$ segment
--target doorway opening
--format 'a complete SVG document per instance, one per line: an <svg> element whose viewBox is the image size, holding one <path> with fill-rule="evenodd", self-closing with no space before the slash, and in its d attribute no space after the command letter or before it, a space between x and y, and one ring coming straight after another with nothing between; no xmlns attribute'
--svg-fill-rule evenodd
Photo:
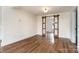
<svg viewBox="0 0 79 59"><path fill-rule="evenodd" d="M53 39L55 38L59 38L59 15L54 15L52 16L43 16L42 19L42 36L46 36L47 38L55 40Z"/></svg>

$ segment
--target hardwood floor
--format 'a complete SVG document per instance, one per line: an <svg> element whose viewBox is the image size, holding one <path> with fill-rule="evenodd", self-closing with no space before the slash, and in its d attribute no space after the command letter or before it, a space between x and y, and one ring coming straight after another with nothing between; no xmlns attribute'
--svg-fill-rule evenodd
<svg viewBox="0 0 79 59"><path fill-rule="evenodd" d="M75 53L76 51L76 46L68 39L63 38L62 40L62 38L58 39L55 39L55 43L53 43L49 40L45 38L47 37L43 37L41 36L37 35L35 36L24 40L8 45L3 47L2 50L3 53Z"/></svg>

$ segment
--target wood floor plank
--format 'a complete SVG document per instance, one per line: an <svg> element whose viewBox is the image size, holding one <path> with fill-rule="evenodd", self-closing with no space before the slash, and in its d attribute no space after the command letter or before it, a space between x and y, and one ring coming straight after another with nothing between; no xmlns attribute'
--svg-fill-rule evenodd
<svg viewBox="0 0 79 59"><path fill-rule="evenodd" d="M41 37L43 36L36 35L36 36L26 39L23 40L9 45L2 47L3 50L1 51L4 53L74 53L78 50L76 50L76 45L73 44L69 39L63 38L59 38L57 39L56 37L56 41L57 42L53 43L50 41L48 41L50 40L45 37Z"/></svg>

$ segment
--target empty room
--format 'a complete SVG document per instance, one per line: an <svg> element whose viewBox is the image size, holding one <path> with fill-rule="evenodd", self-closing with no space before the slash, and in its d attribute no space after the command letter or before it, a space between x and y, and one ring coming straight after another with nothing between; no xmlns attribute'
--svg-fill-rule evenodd
<svg viewBox="0 0 79 59"><path fill-rule="evenodd" d="M79 45L78 38L79 40L78 35L79 33L78 29L79 23L78 25L79 19L78 21L79 11L78 13L79 7L75 6L0 6L0 52L3 53L75 53L79 52Z"/></svg>

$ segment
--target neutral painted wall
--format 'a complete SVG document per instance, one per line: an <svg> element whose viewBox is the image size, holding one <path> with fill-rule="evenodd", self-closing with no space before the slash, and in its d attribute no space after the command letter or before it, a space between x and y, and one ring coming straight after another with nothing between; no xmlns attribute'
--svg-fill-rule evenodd
<svg viewBox="0 0 79 59"><path fill-rule="evenodd" d="M66 38L70 38L70 13L61 13L59 19L59 36L62 37Z"/></svg>
<svg viewBox="0 0 79 59"><path fill-rule="evenodd" d="M78 34L78 53L79 51L79 5L78 7L77 11L78 9L78 15L77 13L78 17L77 20L78 18L78 24L77 22L78 26L78 32L77 30Z"/></svg>
<svg viewBox="0 0 79 59"><path fill-rule="evenodd" d="M60 37L64 37L64 38L70 38L73 43L75 43L75 39L74 39L75 37L74 35L75 35L75 26L73 25L75 22L74 21L75 20L75 16L74 15L76 14L74 12L64 12L64 13L59 13L60 16L59 16L59 35ZM42 18L41 18L42 16L37 16L37 26L38 28L37 28L37 32L38 34L42 35L42 30L41 30L42 29ZM72 19L74 20L72 21ZM72 28L72 27L74 27ZM73 23L72 23L73 22Z"/></svg>
<svg viewBox="0 0 79 59"><path fill-rule="evenodd" d="M1 20L1 13L2 15L1 11L2 11L0 6L0 24L1 26L1 22L2 18Z"/></svg>
<svg viewBox="0 0 79 59"><path fill-rule="evenodd" d="M71 22L70 26L70 30L72 42L76 43L76 29L75 31L76 27L76 11L75 11L71 13L71 19L70 24Z"/></svg>
<svg viewBox="0 0 79 59"><path fill-rule="evenodd" d="M60 26L59 30L60 28L59 32L61 33L59 33L60 37L70 38L73 43L75 43L75 27L76 23L75 25L76 17L75 19L76 15L74 10L73 12L61 13L60 15L60 19L59 24L60 22Z"/></svg>
<svg viewBox="0 0 79 59"><path fill-rule="evenodd" d="M3 25L3 33L2 46L15 42L26 38L30 37L34 35L36 35L36 30L37 32L36 27L36 17L34 15L24 11L25 10L19 9L18 9L11 7L2 7L2 11Z"/></svg>
<svg viewBox="0 0 79 59"><path fill-rule="evenodd" d="M2 8L0 6L0 40L1 38L2 34L1 36L2 29L1 26L2 28Z"/></svg>
<svg viewBox="0 0 79 59"><path fill-rule="evenodd" d="M42 16L37 16L37 33L38 35L42 35Z"/></svg>

